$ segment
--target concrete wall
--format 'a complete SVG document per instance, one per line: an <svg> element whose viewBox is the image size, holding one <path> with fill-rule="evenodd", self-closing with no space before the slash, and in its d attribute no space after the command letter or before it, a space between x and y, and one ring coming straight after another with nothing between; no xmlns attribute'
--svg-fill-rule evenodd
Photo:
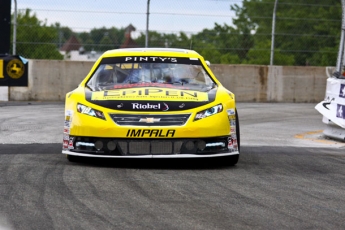
<svg viewBox="0 0 345 230"><path fill-rule="evenodd" d="M211 65L211 69L224 86L230 90L235 94L237 101L248 102L319 102L324 99L325 94L327 77L326 74L326 67L306 67L284 66L275 66L243 65L218 65Z"/></svg>
<svg viewBox="0 0 345 230"><path fill-rule="evenodd" d="M28 77L29 87L10 87L10 101L20 101L24 100L43 101L63 101L66 93L76 88L78 85L85 77L93 66L94 62L84 61L69 61L47 60L29 60L29 72Z"/></svg>
<svg viewBox="0 0 345 230"><path fill-rule="evenodd" d="M318 102L324 99L326 85L326 67L320 67L269 66L249 65L228 65L212 64L211 68L221 83L235 94L237 101L244 102ZM77 87L78 85L91 69L93 62L83 61L67 61L45 60L29 60L29 87L9 87L9 101L35 100L40 101L63 101L66 93Z"/></svg>

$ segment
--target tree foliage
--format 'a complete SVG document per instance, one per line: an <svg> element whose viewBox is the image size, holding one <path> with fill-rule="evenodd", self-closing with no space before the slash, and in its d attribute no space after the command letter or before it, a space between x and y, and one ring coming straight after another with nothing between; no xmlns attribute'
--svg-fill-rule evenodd
<svg viewBox="0 0 345 230"><path fill-rule="evenodd" d="M58 36L58 32L55 26L47 26L46 22L43 22L38 19L35 14L31 14L31 10L27 9L24 13L19 12L17 16L17 25L16 54L20 55L26 58L37 59L62 59L63 57L59 52L56 46Z"/></svg>
<svg viewBox="0 0 345 230"><path fill-rule="evenodd" d="M104 27L100 28L95 28L93 29L89 32L83 32L78 34L78 36L83 44L86 51L96 50L97 51L105 51L111 49L115 49L120 47L124 40L124 33L125 31L123 27L119 29L115 27L107 28Z"/></svg>
<svg viewBox="0 0 345 230"><path fill-rule="evenodd" d="M275 55L274 64L284 65L334 65L336 60L341 24L341 2L337 0L329 0L325 1L319 0L291 0L289 1L278 1L276 13L275 46ZM243 0L242 6L236 5L231 6L231 10L235 12L237 17L233 22L237 28L248 28L253 35L254 43L247 57L247 62L250 63L254 62L258 55L262 49L262 59L261 64L269 64L269 59L267 54L270 50L272 27L272 17L275 1L271 0Z"/></svg>
<svg viewBox="0 0 345 230"><path fill-rule="evenodd" d="M155 31L149 31L149 47L164 47L194 49L212 63L233 64L261 64L266 65L270 63L272 30L272 17L275 0L243 0L241 4L230 5L229 10L234 12L236 16L231 25L214 23L214 28L204 29L200 32L192 35L181 32L168 34ZM279 0L276 13L274 65L334 65L336 61L341 27L341 2L337 0ZM25 57L30 58L61 59L58 49L73 35L76 35L86 51L97 51L102 52L106 50L119 48L124 41L125 29L113 27L109 28L95 28L88 32L75 33L69 27L63 27L58 23L48 26L46 22L39 20L29 9L18 15L17 46L17 53ZM140 48L145 46L145 33L141 33L134 39Z"/></svg>

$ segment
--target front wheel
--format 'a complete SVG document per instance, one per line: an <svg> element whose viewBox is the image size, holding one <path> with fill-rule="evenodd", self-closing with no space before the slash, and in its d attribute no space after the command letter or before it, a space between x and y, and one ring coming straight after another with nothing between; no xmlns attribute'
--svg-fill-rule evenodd
<svg viewBox="0 0 345 230"><path fill-rule="evenodd" d="M240 126L238 114L237 109L235 110L236 114L236 131L237 141L238 147L238 151L240 151Z"/></svg>
<svg viewBox="0 0 345 230"><path fill-rule="evenodd" d="M222 157L219 160L220 164L227 166L233 166L237 164L239 159L239 154L234 155ZM237 109L235 109L236 123L236 134L238 150L240 153L240 127L238 114Z"/></svg>
<svg viewBox="0 0 345 230"><path fill-rule="evenodd" d="M218 159L217 159L220 165L225 166L233 166L237 164L239 159L239 154L237 154L235 155L225 156L221 157Z"/></svg>
<svg viewBox="0 0 345 230"><path fill-rule="evenodd" d="M80 157L72 155L68 155L68 153L66 156L68 160L68 161L73 162L78 162L80 159Z"/></svg>

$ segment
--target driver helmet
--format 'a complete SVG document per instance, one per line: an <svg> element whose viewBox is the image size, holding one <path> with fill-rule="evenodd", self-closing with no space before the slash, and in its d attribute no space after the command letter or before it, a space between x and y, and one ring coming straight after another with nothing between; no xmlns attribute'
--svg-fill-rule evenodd
<svg viewBox="0 0 345 230"><path fill-rule="evenodd" d="M101 84L113 83L112 74L112 70L110 69L103 69L103 71L102 69L98 75L98 83Z"/></svg>

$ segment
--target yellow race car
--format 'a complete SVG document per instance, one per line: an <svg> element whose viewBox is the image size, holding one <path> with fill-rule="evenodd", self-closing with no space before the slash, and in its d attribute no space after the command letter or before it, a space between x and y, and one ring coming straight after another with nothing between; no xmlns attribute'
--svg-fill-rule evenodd
<svg viewBox="0 0 345 230"><path fill-rule="evenodd" d="M66 94L63 145L62 153L71 161L75 161L81 157L116 158L200 158L221 157L222 161L229 165L235 165L239 158L240 140L239 123L234 94L222 86L212 72L207 61L195 51L182 49L154 48L133 48L112 50L105 52L95 63L90 72L75 90Z"/></svg>

